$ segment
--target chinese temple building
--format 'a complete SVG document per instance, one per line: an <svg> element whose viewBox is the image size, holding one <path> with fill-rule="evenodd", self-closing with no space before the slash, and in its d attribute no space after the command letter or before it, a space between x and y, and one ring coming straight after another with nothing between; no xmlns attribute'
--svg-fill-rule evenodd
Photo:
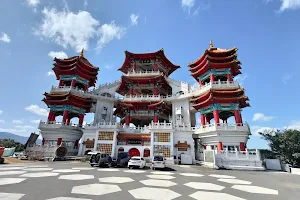
<svg viewBox="0 0 300 200"><path fill-rule="evenodd" d="M125 51L125 61L119 69L123 74L119 81L103 84L88 91L88 87L95 86L99 69L90 64L83 55L65 59L54 59L54 71L59 82L59 87L52 87L51 93L45 93L44 101L50 109L48 122L41 122L39 127L43 138L43 144L54 143L58 145L65 141L71 152L83 155L90 151L100 151L116 156L118 152L128 152L132 156L139 156L151 158L155 155L164 155L168 161L173 162L184 153L186 160L191 163L195 162L200 151L204 149L234 149L245 150L250 130L248 126L242 119L242 109L249 106L247 97L244 90L233 78L241 73L240 62L237 58L237 48L227 49L215 48L211 42L210 46L198 60L188 64L191 74L198 82L200 86L192 86L184 82L175 80L168 77L180 67L174 64L166 57L163 49L150 53L134 53ZM83 126L84 113L94 113L93 123ZM196 113L200 113L200 126L196 126ZM63 115L62 122L55 122L55 116ZM74 125L70 120L75 117L79 118L78 124ZM230 117L234 118L234 123L228 123Z"/></svg>

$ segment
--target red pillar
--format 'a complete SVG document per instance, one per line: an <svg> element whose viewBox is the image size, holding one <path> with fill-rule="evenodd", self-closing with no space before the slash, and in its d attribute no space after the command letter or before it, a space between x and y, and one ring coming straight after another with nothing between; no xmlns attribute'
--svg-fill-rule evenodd
<svg viewBox="0 0 300 200"><path fill-rule="evenodd" d="M158 71L158 65L156 64L154 64L154 71Z"/></svg>
<svg viewBox="0 0 300 200"><path fill-rule="evenodd" d="M42 145L46 144L45 143L45 139L43 137L42 141Z"/></svg>
<svg viewBox="0 0 300 200"><path fill-rule="evenodd" d="M204 150L206 150L206 146L208 145L204 144L203 146Z"/></svg>
<svg viewBox="0 0 300 200"><path fill-rule="evenodd" d="M238 126L242 125L241 124L241 122L239 110L234 110L235 121Z"/></svg>
<svg viewBox="0 0 300 200"><path fill-rule="evenodd" d="M240 142L240 151L245 151L245 143L244 142Z"/></svg>
<svg viewBox="0 0 300 200"><path fill-rule="evenodd" d="M220 122L219 119L219 114L218 110L214 110L213 113L214 118L215 122L217 125L218 126Z"/></svg>
<svg viewBox="0 0 300 200"><path fill-rule="evenodd" d="M89 85L87 83L84 87L84 91L88 91Z"/></svg>
<svg viewBox="0 0 300 200"><path fill-rule="evenodd" d="M134 93L133 87L130 87L130 94L133 95Z"/></svg>
<svg viewBox="0 0 300 200"><path fill-rule="evenodd" d="M68 126L70 124L70 120L72 119L68 118L67 118L66 122Z"/></svg>
<svg viewBox="0 0 300 200"><path fill-rule="evenodd" d="M126 126L129 126L130 124L130 115L126 115L125 122Z"/></svg>
<svg viewBox="0 0 300 200"><path fill-rule="evenodd" d="M154 123L158 123L159 118L158 117L157 115L154 115L154 121L153 119Z"/></svg>
<svg viewBox="0 0 300 200"><path fill-rule="evenodd" d="M158 88L156 86L154 89L154 94L155 96L159 95Z"/></svg>
<svg viewBox="0 0 300 200"><path fill-rule="evenodd" d="M200 116L201 125L204 126L205 126L205 116L206 115L202 114Z"/></svg>
<svg viewBox="0 0 300 200"><path fill-rule="evenodd" d="M227 81L232 81L233 80L231 74L227 74Z"/></svg>
<svg viewBox="0 0 300 200"><path fill-rule="evenodd" d="M52 121L52 120L54 113L51 109L48 115L48 121Z"/></svg>
<svg viewBox="0 0 300 200"><path fill-rule="evenodd" d="M51 121L55 121L55 117L56 118L54 111L51 119Z"/></svg>
<svg viewBox="0 0 300 200"><path fill-rule="evenodd" d="M240 113L240 122L243 123L241 112Z"/></svg>
<svg viewBox="0 0 300 200"><path fill-rule="evenodd" d="M76 79L72 79L71 83L71 87L74 87L76 82Z"/></svg>
<svg viewBox="0 0 300 200"><path fill-rule="evenodd" d="M218 150L223 150L223 147L222 142L218 142L217 145Z"/></svg>
<svg viewBox="0 0 300 200"><path fill-rule="evenodd" d="M212 73L210 76L210 80L212 83L216 80L214 80L214 75Z"/></svg>
<svg viewBox="0 0 300 200"><path fill-rule="evenodd" d="M62 119L63 123L66 123L67 118L68 120L69 111L68 110L64 110L63 115L63 121Z"/></svg>
<svg viewBox="0 0 300 200"><path fill-rule="evenodd" d="M63 86L63 81L61 80L59 80L59 86Z"/></svg>
<svg viewBox="0 0 300 200"><path fill-rule="evenodd" d="M57 143L57 145L60 145L62 142L62 138L58 138Z"/></svg>
<svg viewBox="0 0 300 200"><path fill-rule="evenodd" d="M78 142L80 141L76 140L74 144L74 149L77 149L78 147Z"/></svg>
<svg viewBox="0 0 300 200"><path fill-rule="evenodd" d="M84 119L84 114L80 114L79 117L79 126L82 126Z"/></svg>
<svg viewBox="0 0 300 200"><path fill-rule="evenodd" d="M203 84L201 80L199 80L199 84L201 88L203 85Z"/></svg>

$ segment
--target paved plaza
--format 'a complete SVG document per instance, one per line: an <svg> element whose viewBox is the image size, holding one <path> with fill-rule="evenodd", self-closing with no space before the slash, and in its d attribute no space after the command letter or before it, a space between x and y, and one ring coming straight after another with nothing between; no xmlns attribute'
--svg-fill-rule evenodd
<svg viewBox="0 0 300 200"><path fill-rule="evenodd" d="M184 200L193 199L200 200L204 199L215 200L258 200L262 199L283 200L299 200L300 196L300 176L290 174L281 172L263 172L220 170L216 170L205 168L198 166L170 166L170 170L158 171L153 171L149 169L140 170L136 169L131 170L122 168L92 168L86 163L62 162L48 163L36 162L36 163L17 165L4 165L0 166L0 200L95 200L139 199L152 200L166 200L179 199Z"/></svg>

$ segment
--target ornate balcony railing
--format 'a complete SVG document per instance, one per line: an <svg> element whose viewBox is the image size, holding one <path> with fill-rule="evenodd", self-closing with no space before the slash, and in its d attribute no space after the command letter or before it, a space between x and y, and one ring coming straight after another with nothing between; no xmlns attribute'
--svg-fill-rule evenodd
<svg viewBox="0 0 300 200"><path fill-rule="evenodd" d="M197 127L193 127L190 129L195 131L195 134L199 134L216 131L231 131L246 132L250 132L249 126L247 123L231 124L225 123L221 123L217 124L213 123L214 124L208 124L203 126Z"/></svg>
<svg viewBox="0 0 300 200"><path fill-rule="evenodd" d="M129 72L128 71L127 76L150 76L164 74L158 70L159 71L135 71Z"/></svg>
<svg viewBox="0 0 300 200"><path fill-rule="evenodd" d="M72 124L72 123L69 124L61 122L51 121L46 122L42 121L40 121L38 129L39 127L39 129L42 128L61 128L63 127L76 130L77 129L81 129L81 127L76 124Z"/></svg>
<svg viewBox="0 0 300 200"><path fill-rule="evenodd" d="M100 123L93 125L95 124L87 124L85 125L85 129L89 129L102 128L112 128L117 129L121 127L119 123L115 122L100 122Z"/></svg>
<svg viewBox="0 0 300 200"><path fill-rule="evenodd" d="M148 128L151 129L172 129L173 127L172 128L172 123L167 123L165 122L161 123L157 122L159 123L154 123L153 121L149 124Z"/></svg>
<svg viewBox="0 0 300 200"><path fill-rule="evenodd" d="M125 101L160 101L163 97L164 96L158 95L126 95L122 98L124 102Z"/></svg>

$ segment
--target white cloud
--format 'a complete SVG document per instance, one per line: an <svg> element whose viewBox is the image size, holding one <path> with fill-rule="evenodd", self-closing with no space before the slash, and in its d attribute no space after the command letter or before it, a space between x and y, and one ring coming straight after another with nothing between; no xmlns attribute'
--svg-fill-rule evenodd
<svg viewBox="0 0 300 200"><path fill-rule="evenodd" d="M47 76L50 76L55 75L53 71L48 71L47 74Z"/></svg>
<svg viewBox="0 0 300 200"><path fill-rule="evenodd" d="M290 125L283 128L287 129L296 129L300 130L300 120L296 121L297 120L293 121L289 124Z"/></svg>
<svg viewBox="0 0 300 200"><path fill-rule="evenodd" d="M24 123L23 120L12 120L12 123L15 124L23 124Z"/></svg>
<svg viewBox="0 0 300 200"><path fill-rule="evenodd" d="M0 36L0 41L7 43L11 43L9 42L11 41L9 37L6 33L2 33L2 36Z"/></svg>
<svg viewBox="0 0 300 200"><path fill-rule="evenodd" d="M17 125L19 126L15 126L14 128L0 128L0 132L7 132L23 136L29 136L32 131L33 133L34 127L27 125L21 126Z"/></svg>
<svg viewBox="0 0 300 200"><path fill-rule="evenodd" d="M5 120L0 120L0 124L4 124L5 122Z"/></svg>
<svg viewBox="0 0 300 200"><path fill-rule="evenodd" d="M233 79L236 81L238 81L238 83L242 86L243 86L245 81L248 77L248 75L246 74L241 74L237 76Z"/></svg>
<svg viewBox="0 0 300 200"><path fill-rule="evenodd" d="M285 74L282 78L282 82L285 84L289 83L288 82L291 78L291 76L287 74Z"/></svg>
<svg viewBox="0 0 300 200"><path fill-rule="evenodd" d="M132 14L130 15L131 25L137 25L139 16L134 14Z"/></svg>
<svg viewBox="0 0 300 200"><path fill-rule="evenodd" d="M89 12L84 11L80 11L77 13L69 12L66 8L62 11L58 11L54 8L50 9L45 8L42 12L43 16L43 21L39 28L34 33L42 38L51 39L56 43L66 48L70 47L74 49L79 53L83 48L87 50L89 45L88 44L89 39L94 37L96 35L97 29L96 29L99 25L99 21L93 18Z"/></svg>
<svg viewBox="0 0 300 200"><path fill-rule="evenodd" d="M37 6L40 2L40 0L26 0L26 1L28 5L29 6L34 9L33 10L35 13L37 11L36 8Z"/></svg>
<svg viewBox="0 0 300 200"><path fill-rule="evenodd" d="M84 9L86 9L88 5L88 0L84 0Z"/></svg>
<svg viewBox="0 0 300 200"><path fill-rule="evenodd" d="M19 126L15 126L15 128L20 129L34 129L34 127L27 125L22 126L18 125Z"/></svg>
<svg viewBox="0 0 300 200"><path fill-rule="evenodd" d="M282 12L286 10L294 10L300 8L300 0L281 0L282 4L281 2L281 8L280 6L279 12Z"/></svg>
<svg viewBox="0 0 300 200"><path fill-rule="evenodd" d="M41 120L33 120L29 121L32 123L36 123L36 124L40 123Z"/></svg>
<svg viewBox="0 0 300 200"><path fill-rule="evenodd" d="M186 8L189 10L194 7L195 3L195 0L182 0L181 3L181 7Z"/></svg>
<svg viewBox="0 0 300 200"><path fill-rule="evenodd" d="M1 111L0 109L0 116L3 112L2 109Z"/></svg>
<svg viewBox="0 0 300 200"><path fill-rule="evenodd" d="M54 59L55 57L60 59L67 58L68 58L67 54L65 52L61 51L57 52L51 51L48 53L48 56Z"/></svg>
<svg viewBox="0 0 300 200"><path fill-rule="evenodd" d="M278 128L267 127L259 126L252 126L250 127L252 135L255 136L259 136L259 132L263 133L265 131L270 131L280 129Z"/></svg>
<svg viewBox="0 0 300 200"><path fill-rule="evenodd" d="M253 119L251 120L256 121L260 121L258 120L265 121L270 121L275 117L271 116L266 116L262 113L256 113L253 115Z"/></svg>
<svg viewBox="0 0 300 200"><path fill-rule="evenodd" d="M47 110L42 108L37 105L32 105L25 107L25 110L29 111L41 116L48 116L48 114Z"/></svg>
<svg viewBox="0 0 300 200"><path fill-rule="evenodd" d="M98 29L98 33L97 33L100 37L98 41L97 42L97 50L99 50L106 46L105 45L111 41L116 38L117 39L121 39L125 33L126 29L125 28L121 26L117 26L114 22L113 20L110 24L104 24Z"/></svg>

